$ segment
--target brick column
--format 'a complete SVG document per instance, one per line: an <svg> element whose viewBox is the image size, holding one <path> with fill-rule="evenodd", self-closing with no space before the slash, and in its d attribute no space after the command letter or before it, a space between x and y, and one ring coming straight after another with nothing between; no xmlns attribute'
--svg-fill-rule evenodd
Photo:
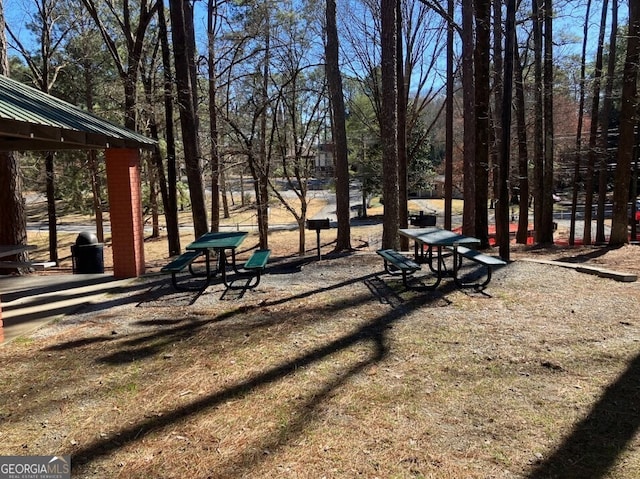
<svg viewBox="0 0 640 479"><path fill-rule="evenodd" d="M140 173L140 156L138 150L130 149L107 149L105 153L110 214L114 276L118 278L137 277L145 273L143 225L141 198Z"/></svg>

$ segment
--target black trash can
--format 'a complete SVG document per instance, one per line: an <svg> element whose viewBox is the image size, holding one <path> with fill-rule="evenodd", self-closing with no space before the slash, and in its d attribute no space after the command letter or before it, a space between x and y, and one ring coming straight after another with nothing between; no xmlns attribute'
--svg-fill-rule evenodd
<svg viewBox="0 0 640 479"><path fill-rule="evenodd" d="M414 215L410 216L410 222L412 226L421 227L432 226L436 226L436 215L432 214L424 214L424 211L420 211L418 215Z"/></svg>
<svg viewBox="0 0 640 479"><path fill-rule="evenodd" d="M97 237L93 234L89 232L83 232L78 235L75 244L71 248L73 271L74 274L87 274L104 273L104 267L103 244L98 242Z"/></svg>

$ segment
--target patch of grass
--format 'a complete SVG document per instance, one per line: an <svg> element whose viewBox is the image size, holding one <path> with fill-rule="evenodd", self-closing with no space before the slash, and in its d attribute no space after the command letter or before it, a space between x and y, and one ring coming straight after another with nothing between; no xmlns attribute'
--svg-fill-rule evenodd
<svg viewBox="0 0 640 479"><path fill-rule="evenodd" d="M33 344L33 342L34 342L32 338L27 336L22 336L14 339L14 342L18 345L25 347L27 347Z"/></svg>

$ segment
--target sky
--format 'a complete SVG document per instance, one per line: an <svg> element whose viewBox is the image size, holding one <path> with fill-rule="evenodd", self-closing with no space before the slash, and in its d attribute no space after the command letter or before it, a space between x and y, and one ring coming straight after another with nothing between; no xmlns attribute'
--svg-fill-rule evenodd
<svg viewBox="0 0 640 479"><path fill-rule="evenodd" d="M573 42L556 47L556 55L581 53L586 0L570 0L558 11L554 24L554 34L557 42L561 37L572 38ZM34 7L34 0L1 0L4 5L6 21L26 45L34 41L25 25L29 18L26 10ZM594 0L590 18L590 28L588 36L588 57L593 58L595 54L600 18L600 0ZM627 22L628 12L628 1L619 1L619 24L624 26ZM206 17L202 9L196 9L196 28L206 28ZM555 1L556 8L560 8L560 2ZM605 38L609 37L608 31Z"/></svg>

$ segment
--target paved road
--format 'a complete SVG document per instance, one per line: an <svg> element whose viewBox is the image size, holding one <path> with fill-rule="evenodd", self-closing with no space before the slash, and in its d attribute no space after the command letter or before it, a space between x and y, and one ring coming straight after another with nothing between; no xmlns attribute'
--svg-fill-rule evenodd
<svg viewBox="0 0 640 479"><path fill-rule="evenodd" d="M325 189L309 190L309 198L319 198L326 201L326 205L310 219L322 219L329 218L332 223L337 222L335 192ZM434 202L428 199L412 199L419 209L429 213L435 212L439 226L442 226L444 212L437 207L438 202ZM58 232L74 233L89 232L95 233L95 224L81 224L60 222L57 227ZM358 208L362 203L362 196L359 187L354 184L350 189L350 200L352 217L356 217ZM554 219L560 227L570 228L570 204L563 204L566 211L554 211ZM584 209L579 206L576 216L576 236L581 237L584 227ZM26 227L30 231L41 231L48 234L48 222L29 222ZM270 224L270 229L275 230L296 229L298 225L294 222L286 224ZM455 225L459 225L463 222L461 215L454 215L451 222ZM612 204L607 204L605 210L605 218L611 218ZM103 225L106 233L110 233L110 225L108 221ZM245 225L236 226L247 230L257 226ZM294 196L294 192L285 190L282 194ZM489 221L493 222L493 211L489 210ZM605 225L605 234L609 235L610 227ZM594 219L592 229L594 235L596 230L596 224ZM193 229L191 225L180 227L189 230ZM151 233L151 227L147 227L144 232ZM42 197L31 200L43 201ZM596 216L594 207L593 219Z"/></svg>

